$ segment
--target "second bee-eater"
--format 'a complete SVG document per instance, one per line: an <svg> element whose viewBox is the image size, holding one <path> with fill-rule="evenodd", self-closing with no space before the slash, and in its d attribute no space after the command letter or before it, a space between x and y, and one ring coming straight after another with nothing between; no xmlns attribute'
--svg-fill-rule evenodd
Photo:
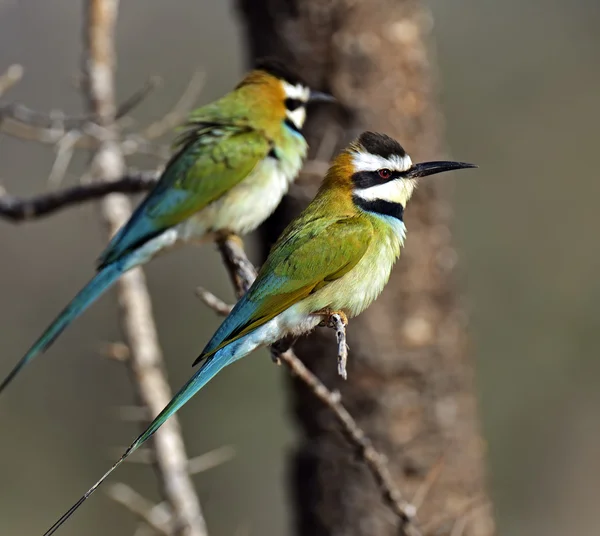
<svg viewBox="0 0 600 536"><path fill-rule="evenodd" d="M307 144L301 132L306 116L306 107L309 102L334 99L328 95L310 90L305 83L276 61L263 59L239 84L233 91L216 101L194 111L176 145L176 152L170 160L156 185L136 209L129 220L115 235L99 259L96 274L51 324L16 365L0 386L1 393L25 366L49 347L65 328L85 310L125 272L152 259L160 252L182 242L204 240L221 231L242 235L255 229L272 213L301 169L307 150Z"/></svg>
<svg viewBox="0 0 600 536"><path fill-rule="evenodd" d="M157 417L104 476L68 511L43 536L52 535L119 465L153 435L158 428L222 369L260 347L268 346L287 336L298 336L310 331L334 312L346 318L358 315L368 307L383 290L405 239L404 210L415 189L420 178L446 171L476 167L472 164L443 161L414 164L399 143L384 134L365 132L334 160L315 198L298 218L289 225L273 247L251 288L237 303L208 343L194 365L200 365L198 370Z"/></svg>

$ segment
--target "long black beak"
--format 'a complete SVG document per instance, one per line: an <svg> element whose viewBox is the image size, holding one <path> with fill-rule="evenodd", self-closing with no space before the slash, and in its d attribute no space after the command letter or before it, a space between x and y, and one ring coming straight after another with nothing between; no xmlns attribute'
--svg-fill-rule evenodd
<svg viewBox="0 0 600 536"><path fill-rule="evenodd" d="M449 171L470 168L476 168L479 166L469 163L446 161L435 161L433 162L428 162L416 164L411 167L404 176L407 178L418 178Z"/></svg>
<svg viewBox="0 0 600 536"><path fill-rule="evenodd" d="M310 91L308 102L312 103L315 102L336 102L336 99L331 95L327 93L313 90Z"/></svg>

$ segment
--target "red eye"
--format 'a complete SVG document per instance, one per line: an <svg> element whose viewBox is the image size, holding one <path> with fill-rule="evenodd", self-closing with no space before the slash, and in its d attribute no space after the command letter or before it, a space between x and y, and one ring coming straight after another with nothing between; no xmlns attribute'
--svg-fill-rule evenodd
<svg viewBox="0 0 600 536"><path fill-rule="evenodd" d="M381 169L377 171L379 175L382 179L388 179L392 176L392 172L388 169Z"/></svg>

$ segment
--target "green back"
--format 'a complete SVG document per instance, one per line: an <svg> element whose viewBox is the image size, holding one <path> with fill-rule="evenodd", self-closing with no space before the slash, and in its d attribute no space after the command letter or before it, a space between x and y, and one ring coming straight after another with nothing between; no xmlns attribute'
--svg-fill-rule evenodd
<svg viewBox="0 0 600 536"><path fill-rule="evenodd" d="M206 358L221 348L261 326L288 308L346 274L362 259L369 246L373 233L370 222L361 215L333 217L329 215L317 215L305 214L295 221L284 233L272 250L249 291L237 304L203 351L201 358Z"/></svg>

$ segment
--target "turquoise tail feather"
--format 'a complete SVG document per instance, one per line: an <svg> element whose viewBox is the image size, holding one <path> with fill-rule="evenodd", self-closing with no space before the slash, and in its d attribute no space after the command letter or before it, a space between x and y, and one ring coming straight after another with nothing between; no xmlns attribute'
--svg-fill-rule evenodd
<svg viewBox="0 0 600 536"><path fill-rule="evenodd" d="M69 325L78 317L106 290L123 274L122 263L118 262L107 266L98 272L94 277L76 296L44 332L15 366L9 374L0 385L0 394L9 385L24 367L40 354L46 350Z"/></svg>
<svg viewBox="0 0 600 536"><path fill-rule="evenodd" d="M204 363L200 368L184 385L161 412L148 427L136 440L126 453L128 454L140 446L146 441L174 414L226 366L246 355L234 355L229 347L224 347L218 352Z"/></svg>
<svg viewBox="0 0 600 536"><path fill-rule="evenodd" d="M224 347L204 363L201 367L178 392L169 403L147 428L130 446L119 460L64 514L47 530L44 536L51 536L96 490L108 477L118 467L134 452L144 444L160 427L169 418L175 413L226 366L243 357L248 352L237 355L231 347Z"/></svg>

